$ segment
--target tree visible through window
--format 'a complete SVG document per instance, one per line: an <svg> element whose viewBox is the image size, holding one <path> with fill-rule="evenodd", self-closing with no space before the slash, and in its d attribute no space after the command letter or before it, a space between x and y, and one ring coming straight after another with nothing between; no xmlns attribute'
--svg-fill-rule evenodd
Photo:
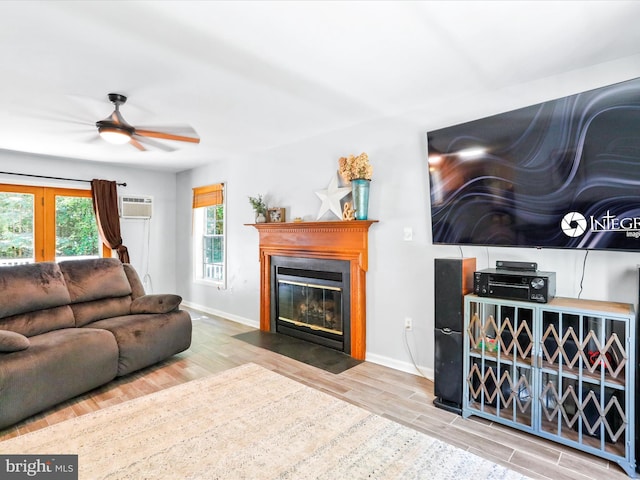
<svg viewBox="0 0 640 480"><path fill-rule="evenodd" d="M56 196L56 257L99 256L100 242L91 198L64 196Z"/></svg>
<svg viewBox="0 0 640 480"><path fill-rule="evenodd" d="M106 256L110 254L100 240L93 210L90 190L82 190L0 184L0 265L11 265L41 261L59 261L68 259Z"/></svg>
<svg viewBox="0 0 640 480"><path fill-rule="evenodd" d="M30 194L23 194L15 192L0 192L0 260L10 259L16 261L34 258L34 195Z"/></svg>
<svg viewBox="0 0 640 480"><path fill-rule="evenodd" d="M203 264L203 278L221 282L224 278L224 207L221 205L206 207L206 211L204 216L205 222L204 228L203 243L204 250L203 255L204 259Z"/></svg>

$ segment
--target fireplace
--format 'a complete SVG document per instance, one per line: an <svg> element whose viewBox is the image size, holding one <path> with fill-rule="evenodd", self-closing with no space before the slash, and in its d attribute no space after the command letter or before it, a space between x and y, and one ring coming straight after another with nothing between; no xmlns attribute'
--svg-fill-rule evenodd
<svg viewBox="0 0 640 480"><path fill-rule="evenodd" d="M350 338L350 266L348 261L292 257L272 256L271 261L272 272L271 279L271 330L309 341L347 353L351 351Z"/></svg>
<svg viewBox="0 0 640 480"><path fill-rule="evenodd" d="M365 360L366 344L366 272L368 268L368 230L375 221L369 220L355 221L271 223L251 224L259 233L260 289L260 330L265 331L281 331L288 328L295 329L295 335L300 336L311 331L324 333L313 338L318 342L318 336L325 337L324 342L342 342L342 350L359 360ZM300 277L295 280L288 279L290 287L283 286L284 293L288 287L290 296L298 295L299 303L307 294L316 309L317 295L324 296L335 303L337 297L341 298L340 318L342 335L342 339L335 338L331 328L320 327L319 312L301 322L292 312L286 313L274 306L276 299L274 291L278 283L271 278L277 275L276 266L295 270L281 272L286 276ZM295 283L308 284L317 289L313 295L294 287ZM332 275L337 271L342 273L340 294L333 293L336 281ZM311 280L305 270L321 273L331 278L316 277ZM341 349L336 343L332 343L332 348ZM291 299L292 309L296 308L295 301ZM278 316L287 317L279 323Z"/></svg>

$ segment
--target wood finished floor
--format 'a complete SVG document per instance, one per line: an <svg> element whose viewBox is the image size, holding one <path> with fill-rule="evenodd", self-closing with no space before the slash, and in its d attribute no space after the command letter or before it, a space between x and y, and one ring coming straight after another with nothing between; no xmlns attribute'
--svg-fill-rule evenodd
<svg viewBox="0 0 640 480"><path fill-rule="evenodd" d="M363 363L336 375L234 338L233 335L254 330L250 327L191 310L194 326L193 341L190 349L158 365L123 378L0 432L0 453L2 449L1 441L87 413L250 362L255 363L375 413L403 424L525 474L535 479L580 480L612 480L629 478L620 467L605 460L474 417L466 419L433 406L433 384L429 380L368 362Z"/></svg>

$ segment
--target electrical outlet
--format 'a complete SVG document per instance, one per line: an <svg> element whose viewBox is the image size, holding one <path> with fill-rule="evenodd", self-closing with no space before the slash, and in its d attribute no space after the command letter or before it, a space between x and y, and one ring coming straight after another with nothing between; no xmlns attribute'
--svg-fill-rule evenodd
<svg viewBox="0 0 640 480"><path fill-rule="evenodd" d="M406 330L412 330L412 319L409 317L405 317L404 321L405 329Z"/></svg>

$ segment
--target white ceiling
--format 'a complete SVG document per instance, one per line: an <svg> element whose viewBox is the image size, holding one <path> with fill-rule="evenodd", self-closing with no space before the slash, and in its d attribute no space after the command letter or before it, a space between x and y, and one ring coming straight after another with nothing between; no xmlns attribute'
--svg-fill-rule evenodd
<svg viewBox="0 0 640 480"><path fill-rule="evenodd" d="M0 149L180 171L223 158L248 154L370 120L422 108L437 100L465 92L489 92L640 53L640 2L448 1L444 2L324 1L199 1L4 1L0 5ZM130 98L120 110L129 124L151 126L190 124L202 137L199 145L170 142L176 151L151 150L142 153L129 145L113 146L98 138L94 123L108 116L113 109L106 97L109 92L123 93Z"/></svg>

